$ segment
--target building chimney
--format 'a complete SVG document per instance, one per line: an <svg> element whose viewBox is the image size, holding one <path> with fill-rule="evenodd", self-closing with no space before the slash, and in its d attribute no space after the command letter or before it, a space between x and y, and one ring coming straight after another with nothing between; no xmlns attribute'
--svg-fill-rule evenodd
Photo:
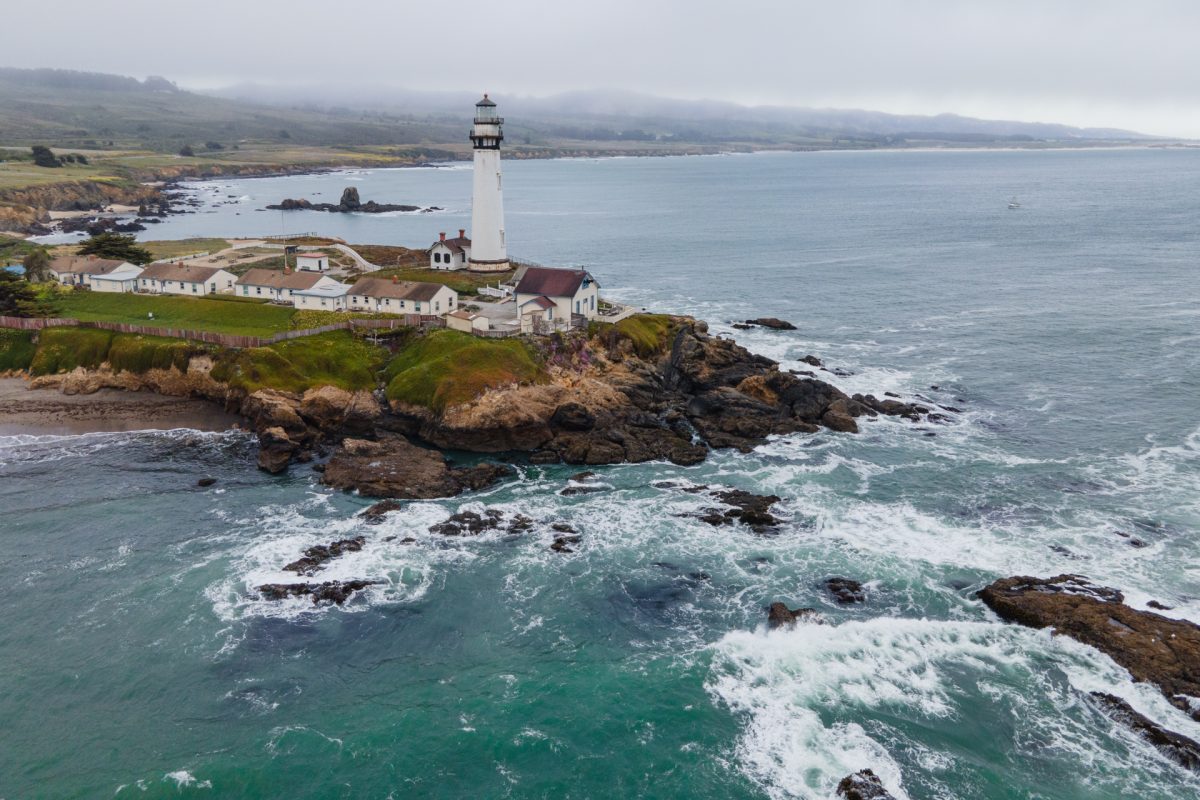
<svg viewBox="0 0 1200 800"><path fill-rule="evenodd" d="M465 229L459 229L459 238L465 238Z"/></svg>
<svg viewBox="0 0 1200 800"><path fill-rule="evenodd" d="M446 239L446 233L444 232L440 232L440 241L445 241Z"/></svg>

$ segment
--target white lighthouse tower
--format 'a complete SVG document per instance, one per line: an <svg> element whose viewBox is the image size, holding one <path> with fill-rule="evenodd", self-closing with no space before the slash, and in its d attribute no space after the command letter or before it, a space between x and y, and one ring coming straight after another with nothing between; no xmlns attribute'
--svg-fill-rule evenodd
<svg viewBox="0 0 1200 800"><path fill-rule="evenodd" d="M473 128L470 136L474 151L471 246L468 270L482 272L500 272L510 269L505 238L500 159L500 144L503 140L502 127L503 119L497 115L495 103L485 94L476 106Z"/></svg>

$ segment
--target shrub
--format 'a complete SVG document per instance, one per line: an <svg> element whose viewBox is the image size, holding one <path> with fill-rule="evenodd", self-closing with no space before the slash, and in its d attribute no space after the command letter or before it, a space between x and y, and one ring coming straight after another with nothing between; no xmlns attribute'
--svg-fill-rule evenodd
<svg viewBox="0 0 1200 800"><path fill-rule="evenodd" d="M192 356L209 351L204 346L182 340L158 337L118 334L113 338L108 353L107 359L114 371L126 371L141 374L153 369L167 369L174 367L181 372L186 372Z"/></svg>
<svg viewBox="0 0 1200 800"><path fill-rule="evenodd" d="M330 385L352 391L375 388L377 371L383 364L386 353L383 349L357 339L345 330L305 337L264 347L221 351L212 372L214 379L251 392L264 388L300 393L315 386Z"/></svg>
<svg viewBox="0 0 1200 800"><path fill-rule="evenodd" d="M33 332L8 329L0 329L0 372L10 370L28 370L37 350L33 342Z"/></svg>
<svg viewBox="0 0 1200 800"><path fill-rule="evenodd" d="M439 412L449 407L471 401L489 389L495 389L514 384L542 383L546 380L545 372L524 342L518 339L483 339L458 331L442 330L430 333L408 344L387 366L384 376L387 383L386 393L389 400L426 407Z"/></svg>
<svg viewBox="0 0 1200 800"><path fill-rule="evenodd" d="M622 342L628 341L634 353L643 358L650 358L665 353L670 338L677 328L675 320L670 315L652 314L637 314L613 324L593 322L589 324L589 333L599 340L612 352L616 351Z"/></svg>
<svg viewBox="0 0 1200 800"><path fill-rule="evenodd" d="M47 375L70 371L78 367L95 368L105 362L114 334L106 330L78 328L49 328L40 332L37 351L31 362L29 369L32 375Z"/></svg>

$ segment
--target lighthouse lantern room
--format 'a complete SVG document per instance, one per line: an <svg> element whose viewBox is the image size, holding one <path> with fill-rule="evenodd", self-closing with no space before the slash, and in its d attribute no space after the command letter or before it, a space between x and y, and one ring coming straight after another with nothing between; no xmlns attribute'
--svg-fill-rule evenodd
<svg viewBox="0 0 1200 800"><path fill-rule="evenodd" d="M468 269L479 272L501 272L510 269L505 239L500 158L500 145L503 140L502 125L504 120L498 116L495 103L485 94L477 104L470 138L474 148L471 247Z"/></svg>

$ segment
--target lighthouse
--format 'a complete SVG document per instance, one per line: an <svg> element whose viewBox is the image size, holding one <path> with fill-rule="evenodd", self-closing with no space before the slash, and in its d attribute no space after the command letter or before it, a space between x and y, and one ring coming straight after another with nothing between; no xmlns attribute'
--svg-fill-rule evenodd
<svg viewBox="0 0 1200 800"><path fill-rule="evenodd" d="M471 246L468 270L480 272L501 272L510 269L505 238L500 157L500 145L503 139L502 129L503 119L498 116L495 103L485 94L477 104L470 137L474 151Z"/></svg>

